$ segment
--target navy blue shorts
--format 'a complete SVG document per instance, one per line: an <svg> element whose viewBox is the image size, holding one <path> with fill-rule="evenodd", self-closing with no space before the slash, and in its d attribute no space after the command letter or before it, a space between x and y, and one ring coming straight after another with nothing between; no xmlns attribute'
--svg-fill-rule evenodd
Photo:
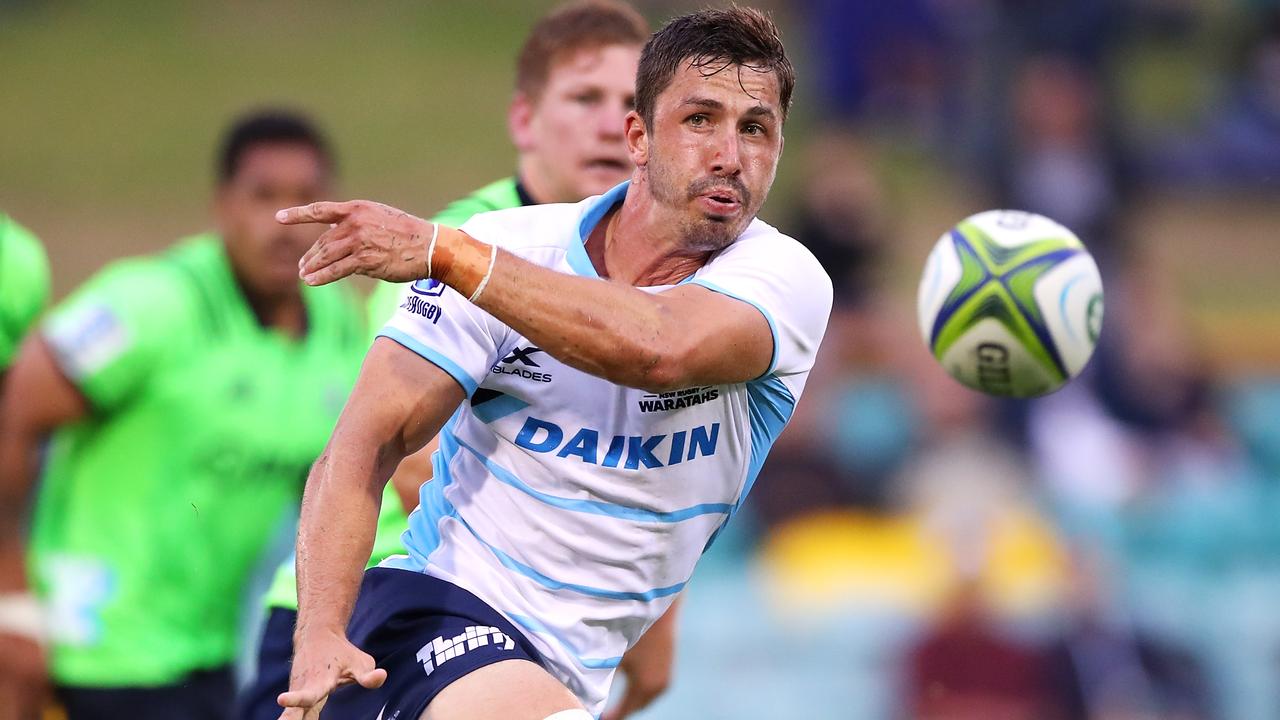
<svg viewBox="0 0 1280 720"><path fill-rule="evenodd" d="M236 717L240 720L277 720L284 709L277 703L278 696L288 690L293 650L293 636L298 612L291 609L277 607L271 608L263 629L257 660L257 669L253 682L242 690L237 702Z"/></svg>
<svg viewBox="0 0 1280 720"><path fill-rule="evenodd" d="M545 662L532 644L498 612L466 590L444 581L413 571L378 567L367 569L347 632L351 641L374 658L377 666L388 672L384 686L371 690L354 685L342 687L331 695L321 714L322 720L371 720L375 718L417 720L435 695L457 679L488 664L513 659L527 660L545 667Z"/></svg>

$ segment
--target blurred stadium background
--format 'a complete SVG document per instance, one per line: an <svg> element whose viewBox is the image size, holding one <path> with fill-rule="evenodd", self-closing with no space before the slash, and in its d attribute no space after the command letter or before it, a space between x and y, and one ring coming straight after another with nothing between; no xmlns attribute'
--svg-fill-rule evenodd
<svg viewBox="0 0 1280 720"><path fill-rule="evenodd" d="M762 217L811 245L837 282L837 310L806 396L740 517L709 554L687 593L674 686L643 718L1210 718L1262 720L1280 716L1280 283L1280 6L1239 0L795 0L771 3L796 61L800 80L780 178ZM515 48L547 2L55 2L0 0L0 207L42 236L51 258L58 298L111 258L150 251L207 226L214 144L227 121L247 107L285 105L309 111L329 130L339 155L343 195L377 198L423 214L511 169L504 120ZM1057 395L1027 403L995 402L964 390L941 374L915 333L914 284L932 240L962 216L998 205L1039 211L1073 228L1098 256L1108 289L1102 347L1086 375ZM668 0L637 3L655 24L694 5Z"/></svg>

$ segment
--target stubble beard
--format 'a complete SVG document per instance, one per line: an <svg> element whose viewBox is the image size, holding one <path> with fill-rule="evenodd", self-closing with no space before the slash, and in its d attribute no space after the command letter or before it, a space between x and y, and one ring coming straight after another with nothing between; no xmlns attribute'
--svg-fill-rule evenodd
<svg viewBox="0 0 1280 720"><path fill-rule="evenodd" d="M681 248L695 254L716 252L733 243L745 228L745 224L739 219L720 219L706 216L690 217L687 212L689 204L707 190L715 187L728 186L735 190L743 208L751 208L751 193L738 177L713 177L696 180L683 189L678 187L678 182L667 173L664 165L656 156L652 156L646 167L651 192L658 203L681 213L682 218L678 225Z"/></svg>

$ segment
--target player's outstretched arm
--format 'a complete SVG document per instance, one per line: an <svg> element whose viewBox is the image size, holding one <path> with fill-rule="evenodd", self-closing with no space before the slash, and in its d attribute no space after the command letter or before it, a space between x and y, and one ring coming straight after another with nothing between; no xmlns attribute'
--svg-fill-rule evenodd
<svg viewBox="0 0 1280 720"><path fill-rule="evenodd" d="M547 269L478 241L459 230L435 225L379 203L353 201L344 203L319 203L281 211L276 218L285 223L325 222L333 225L301 259L300 272L309 284L324 284L355 273L398 282L429 277L441 280L467 297L479 296L473 302L562 362L616 383L657 392L702 385L743 382L766 374L773 354L773 334L765 317L750 305L699 286L680 286L659 294L649 294L627 285L573 276Z"/></svg>
<svg viewBox="0 0 1280 720"><path fill-rule="evenodd" d="M369 352L355 386L326 449L313 466L304 494L297 545L299 613L289 691L281 695L278 702L287 709L281 718L311 718L331 691L339 685L356 682L367 687L378 687L385 679L385 670L375 669L373 660L346 640L345 630L372 545L382 489L401 459L423 447L439 430L464 397L462 389L451 376L393 342L379 338Z"/></svg>
<svg viewBox="0 0 1280 720"><path fill-rule="evenodd" d="M32 333L23 344L15 363L5 375L0 398L0 707L11 708L15 717L35 717L42 704L47 675L42 645L45 633L37 601L27 589L25 566L25 515L36 478L38 447L43 438L60 426L77 420L89 412L85 399L58 366L51 349L37 333Z"/></svg>

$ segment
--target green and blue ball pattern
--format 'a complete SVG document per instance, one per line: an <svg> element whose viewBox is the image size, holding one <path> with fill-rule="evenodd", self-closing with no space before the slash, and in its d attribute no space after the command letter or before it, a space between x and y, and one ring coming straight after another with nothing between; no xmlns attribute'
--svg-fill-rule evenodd
<svg viewBox="0 0 1280 720"><path fill-rule="evenodd" d="M977 214L960 222L937 241L926 265L919 291L920 326L927 347L948 372L966 386L994 395L1029 398L1056 390L1081 371L1091 355L1100 331L1103 305L1101 281L1096 264L1080 240L1070 230L1043 216L1019 211L997 210Z"/></svg>

